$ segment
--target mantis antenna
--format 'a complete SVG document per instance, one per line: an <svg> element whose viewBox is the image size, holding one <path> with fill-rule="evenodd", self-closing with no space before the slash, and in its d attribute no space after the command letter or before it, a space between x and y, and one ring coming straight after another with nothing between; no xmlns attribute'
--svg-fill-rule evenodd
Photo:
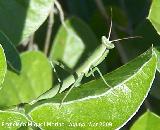
<svg viewBox="0 0 160 130"><path fill-rule="evenodd" d="M108 37L107 39L110 39L110 37L112 30L112 7L111 10L111 16L110 27Z"/></svg>
<svg viewBox="0 0 160 130"><path fill-rule="evenodd" d="M123 40L131 39L138 38L144 38L141 36L132 36L123 38L120 39L112 40L111 43Z"/></svg>
<svg viewBox="0 0 160 130"><path fill-rule="evenodd" d="M120 38L122 39L117 39L110 41L111 43L123 40L131 39L138 38L143 38L140 36L129 36L131 37ZM113 24L112 26L113 22L112 24L112 14L113 16L112 11L112 7L111 9L111 17L110 15L111 18L110 23L110 27L108 35L108 38L107 39L109 40L111 35L112 29Z"/></svg>

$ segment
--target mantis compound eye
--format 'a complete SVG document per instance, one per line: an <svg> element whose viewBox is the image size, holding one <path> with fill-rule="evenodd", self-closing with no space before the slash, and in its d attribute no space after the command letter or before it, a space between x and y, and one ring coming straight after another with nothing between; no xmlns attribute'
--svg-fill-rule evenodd
<svg viewBox="0 0 160 130"><path fill-rule="evenodd" d="M113 49L115 47L113 43L112 44L110 40L109 42L109 38L108 40L105 36L102 36L102 44L105 44L106 48L109 49Z"/></svg>

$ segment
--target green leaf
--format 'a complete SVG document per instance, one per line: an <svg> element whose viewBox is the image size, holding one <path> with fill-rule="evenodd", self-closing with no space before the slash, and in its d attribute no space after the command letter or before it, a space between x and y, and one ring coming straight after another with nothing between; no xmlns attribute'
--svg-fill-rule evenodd
<svg viewBox="0 0 160 130"><path fill-rule="evenodd" d="M85 61L88 54L88 52L93 51L99 43L98 42L95 35L94 34L90 28L84 22L79 19L75 17L73 17L65 21L66 27L66 28L62 25L59 30L54 41L51 51L50 56L52 60L57 60L62 62L70 68L74 68L78 63L78 61L84 62ZM82 54L83 52L83 56Z"/></svg>
<svg viewBox="0 0 160 130"><path fill-rule="evenodd" d="M1 0L0 3L0 28L9 38L15 45L23 41L35 32L46 19L53 4L53 1L55 0L27 0L23 1L19 0Z"/></svg>
<svg viewBox="0 0 160 130"><path fill-rule="evenodd" d="M60 109L59 108L60 103L65 93L60 94L52 99L40 102L38 102L30 108L29 114L32 118L34 122L58 122L64 124L63 126L55 126L50 127L44 126L43 128L46 130L50 130L54 128L59 128L68 130L73 128L89 130L87 129L96 129L94 130L104 129L111 130L122 127L127 121L131 119L143 102L149 91L154 78L155 73L156 69L156 56L151 49L137 58L127 64L112 72L104 76L106 80L113 88L108 90L105 85L101 78L97 80L92 81L73 89L68 96ZM69 127L70 123L81 123L81 125L85 124L85 127ZM95 126L89 127L90 121L93 126L93 123L98 123L97 127ZM102 126L102 122L105 125L109 126Z"/></svg>
<svg viewBox="0 0 160 130"><path fill-rule="evenodd" d="M20 113L16 112L6 111L0 111L0 124L1 122L0 129L3 130L10 130L8 129L14 130L18 130L16 129L20 127L20 122L22 126L23 122L24 124L27 123L27 120L25 116ZM18 124L19 123L18 127L17 125L16 127L16 122ZM8 125L12 124L11 125L11 126Z"/></svg>
<svg viewBox="0 0 160 130"><path fill-rule="evenodd" d="M33 129L29 127L22 127L17 130L36 130L38 129Z"/></svg>
<svg viewBox="0 0 160 130"><path fill-rule="evenodd" d="M4 51L0 43L0 85L3 83L7 69L6 59ZM1 90L1 85L0 88Z"/></svg>
<svg viewBox="0 0 160 130"><path fill-rule="evenodd" d="M155 53L157 54L157 60L158 58L157 63L157 69L160 73L160 48L156 48L158 49L155 49Z"/></svg>
<svg viewBox="0 0 160 130"><path fill-rule="evenodd" d="M160 100L160 84L159 83L160 83L160 73L157 70L156 75L153 84L152 84L152 87L150 92L150 96L152 96L153 98L156 98L156 100L154 100L154 102L156 102L156 100L158 100L159 99ZM156 104L156 109L158 109L159 110ZM153 100L151 100L153 102ZM158 101L159 102L159 101Z"/></svg>
<svg viewBox="0 0 160 130"><path fill-rule="evenodd" d="M6 54L6 59L10 67L17 72L20 72L21 68L21 62L20 57L18 53L18 52L14 46L8 38L4 33L0 31L0 42L3 48L4 48L5 56Z"/></svg>
<svg viewBox="0 0 160 130"><path fill-rule="evenodd" d="M154 49L154 50L157 56L157 70L158 70L155 77L154 82L152 85L152 88L150 92L151 95L158 99L160 99L160 83L159 85L160 81L160 48L158 48Z"/></svg>
<svg viewBox="0 0 160 130"><path fill-rule="evenodd" d="M159 130L160 128L160 117L157 115L149 111L148 111L144 113L134 124L131 129L132 130Z"/></svg>
<svg viewBox="0 0 160 130"><path fill-rule="evenodd" d="M22 64L22 68L20 76L16 73L9 71L8 70L4 81L2 90L0 92L0 98L4 100L0 100L0 105L1 107L6 106L14 105L25 102L28 102L39 96L39 95L43 93L47 90L51 88L52 84L52 72L50 64L48 61L48 59L41 53L37 51L33 51L29 52L26 52L21 55Z"/></svg>
<svg viewBox="0 0 160 130"><path fill-rule="evenodd" d="M160 1L158 0L153 0L152 3L149 14L148 19L149 19L156 30L159 35L160 33L160 13L159 15L160 10L160 6L158 5L160 5Z"/></svg>

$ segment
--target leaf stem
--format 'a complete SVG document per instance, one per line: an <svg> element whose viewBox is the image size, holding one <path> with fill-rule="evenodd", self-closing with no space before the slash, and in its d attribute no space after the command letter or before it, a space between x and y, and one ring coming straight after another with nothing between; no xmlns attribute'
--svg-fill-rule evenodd
<svg viewBox="0 0 160 130"><path fill-rule="evenodd" d="M152 110L151 106L148 99L148 98L146 98L144 102L144 104L147 110L153 111Z"/></svg>
<svg viewBox="0 0 160 130"><path fill-rule="evenodd" d="M44 48L44 52L47 56L48 54L49 49L51 38L53 25L54 23L54 15L53 11L54 7L54 3L53 6L51 9L49 16L48 23L48 27L46 35L45 43Z"/></svg>
<svg viewBox="0 0 160 130"><path fill-rule="evenodd" d="M30 36L28 44L28 50L33 50L34 42L34 33Z"/></svg>

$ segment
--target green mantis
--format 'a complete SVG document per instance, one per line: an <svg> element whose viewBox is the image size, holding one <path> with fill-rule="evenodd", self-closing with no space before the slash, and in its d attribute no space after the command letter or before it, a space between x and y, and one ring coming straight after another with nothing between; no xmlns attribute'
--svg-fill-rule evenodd
<svg viewBox="0 0 160 130"><path fill-rule="evenodd" d="M60 84L57 85L49 90L45 93L43 94L34 101L32 102L35 102L39 100L46 99L54 97L57 93L61 93L62 92L68 88L70 88L69 89L63 98L61 104L62 104L70 92L74 87L78 86L84 76L87 77L91 76L89 75L94 75L94 72L97 71L102 79L106 85L106 87L112 88L111 87L106 81L102 75L100 71L97 67L107 56L109 52L109 50L114 48L115 47L113 43L114 42L125 39L136 38L134 37L130 37L119 39L113 40L111 41L109 40L110 38L112 27L112 22L111 20L110 30L109 28L109 33L108 37L104 36L102 36L102 42L95 50L92 54L81 66L81 67L76 70L73 75L71 75L62 82L59 79ZM54 65L55 64L59 65L58 62L51 62L51 64L54 70L55 70ZM60 65L60 67L65 68L63 65Z"/></svg>

